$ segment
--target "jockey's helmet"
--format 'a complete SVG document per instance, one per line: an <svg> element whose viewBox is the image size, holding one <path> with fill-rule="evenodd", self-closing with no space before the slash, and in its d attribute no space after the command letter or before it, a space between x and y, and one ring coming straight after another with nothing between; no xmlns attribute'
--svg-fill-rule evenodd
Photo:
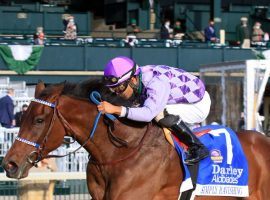
<svg viewBox="0 0 270 200"><path fill-rule="evenodd" d="M135 75L138 75L139 72L138 67L135 62L131 59L127 57L121 56L114 58L108 62L104 70L104 77L106 84L106 86L111 87L115 87L120 85L125 82L128 82L129 79Z"/></svg>

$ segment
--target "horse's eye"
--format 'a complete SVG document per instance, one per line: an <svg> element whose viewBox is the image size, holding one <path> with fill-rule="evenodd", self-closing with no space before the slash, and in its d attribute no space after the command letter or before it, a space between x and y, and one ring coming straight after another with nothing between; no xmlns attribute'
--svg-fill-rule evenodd
<svg viewBox="0 0 270 200"><path fill-rule="evenodd" d="M37 120L36 118L36 123L40 123L39 124L43 122L44 120L40 118L38 118Z"/></svg>

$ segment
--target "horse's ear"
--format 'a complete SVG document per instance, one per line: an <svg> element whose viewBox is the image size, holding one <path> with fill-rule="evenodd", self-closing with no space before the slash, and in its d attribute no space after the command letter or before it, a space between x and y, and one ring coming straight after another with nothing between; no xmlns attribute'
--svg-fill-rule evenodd
<svg viewBox="0 0 270 200"><path fill-rule="evenodd" d="M35 98L37 98L45 88L44 82L41 81L40 80L36 86L35 91Z"/></svg>

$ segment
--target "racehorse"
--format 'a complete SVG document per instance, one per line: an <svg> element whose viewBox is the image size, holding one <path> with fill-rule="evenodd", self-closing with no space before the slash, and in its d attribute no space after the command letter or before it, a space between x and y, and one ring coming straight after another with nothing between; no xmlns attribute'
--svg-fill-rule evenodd
<svg viewBox="0 0 270 200"><path fill-rule="evenodd" d="M98 114L96 105L90 102L88 98L91 91L99 91L103 99L119 105L125 105L130 104L113 94L104 87L102 81L96 80L92 81L85 81L78 84L66 83L53 84L46 87L42 82L37 84L35 92L35 100L31 102L27 111L23 118L18 137L6 155L2 164L8 177L19 179L27 177L30 168L60 146L65 136L71 136L85 148L91 156L87 168L87 181L89 192L93 199L98 200L174 200L178 199L180 185L183 179L181 160L173 147L166 141L162 129L154 123L140 123L125 119L112 121L102 114L94 134L89 138L89 134ZM248 160L249 168L249 197L245 199L267 200L270 189L270 177L268 171L270 167L270 142L268 138L254 131L242 131L238 136ZM195 199L240 199L236 197L210 197L200 196Z"/></svg>

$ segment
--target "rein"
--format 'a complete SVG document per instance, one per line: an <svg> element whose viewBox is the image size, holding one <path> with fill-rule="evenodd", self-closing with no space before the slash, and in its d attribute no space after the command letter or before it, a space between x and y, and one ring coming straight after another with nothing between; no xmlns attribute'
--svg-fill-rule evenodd
<svg viewBox="0 0 270 200"><path fill-rule="evenodd" d="M95 132L98 124L99 119L102 114L103 113L99 112L98 113L96 117L91 131L88 137L82 145L73 151L64 155L48 155L45 157L42 156L42 152L45 147L48 137L54 124L54 122L56 118L56 116L58 116L64 127L74 133L76 133L75 132L67 121L57 108L57 103L59 102L53 103L52 103L39 99L35 99L37 98L31 100L31 101L45 105L49 107L53 108L53 115L50 122L49 127L41 144L27 140L18 136L14 139L21 142L32 146L36 148L37 150L30 153L27 158L28 162L36 167L38 162L45 158L50 158L54 157L59 158L67 156L73 154L86 145L89 140L93 138ZM149 131L148 132L148 127L145 133L139 143L135 148L133 151L123 158L122 158L118 160L106 162L102 162L102 163L95 160L91 160L91 158L89 155L89 161L97 165L112 165L118 163L127 159L131 157L136 153L139 151L142 146L144 139ZM91 101L97 105L100 104L101 97L99 93L95 91L90 94L90 97ZM117 118L111 114L109 114L105 113L105 114L109 119L113 121ZM116 137L116 141L125 146L127 146L124 141L119 138ZM110 126L109 127L109 132L113 138L115 137L112 133ZM34 161L32 158L33 155L36 155L36 159Z"/></svg>
<svg viewBox="0 0 270 200"><path fill-rule="evenodd" d="M130 158L138 152L141 148L143 144L144 139L145 139L148 132L149 132L148 130L149 126L148 126L146 131L139 143L134 149L134 150L124 157L120 159L111 161L103 162L99 162L96 160L91 160L91 156L89 159L89 162L96 165L114 165L118 163L128 159ZM96 105L100 104L101 98L100 94L98 92L94 91L93 91L90 96L90 98ZM113 121L116 119L113 115L105 113L106 116ZM119 138L118 137L116 141L122 144L122 142L124 146L128 146ZM110 126L109 127L109 132L111 137L115 137L112 133ZM102 114L99 111L98 116ZM96 100L99 99L100 101Z"/></svg>

